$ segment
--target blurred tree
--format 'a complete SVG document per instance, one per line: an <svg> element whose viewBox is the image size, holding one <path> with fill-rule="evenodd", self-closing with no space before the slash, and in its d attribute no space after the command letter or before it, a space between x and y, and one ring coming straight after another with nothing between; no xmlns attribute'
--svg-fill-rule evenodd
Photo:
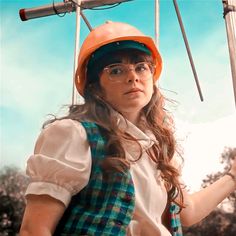
<svg viewBox="0 0 236 236"><path fill-rule="evenodd" d="M20 225L22 218L25 206L24 192L28 184L28 180L26 176L18 169L14 167L6 167L0 171L0 203L1 201L0 210L0 236L15 236L19 230Z"/></svg>
<svg viewBox="0 0 236 236"><path fill-rule="evenodd" d="M232 163L233 160L236 155L236 148L226 147L225 148L222 154L221 153L220 161L224 166L224 168L222 172L218 172L214 174L207 175L206 179L203 180L202 187L204 188L208 186L214 182L227 172L230 170ZM236 214L236 191L233 191L228 198L228 200L224 201L222 205L220 206L224 208L225 205L230 205L234 214Z"/></svg>
<svg viewBox="0 0 236 236"><path fill-rule="evenodd" d="M233 192L224 202L207 217L204 220L197 224L192 226L193 227L184 228L184 235L187 236L236 236L236 192ZM223 172L218 172L214 174L210 174L206 176L202 183L202 187L204 188L208 186L214 182L227 172L231 167L232 161L236 155L236 148L226 147L225 148L221 155L220 160L223 165ZM227 205L229 212L225 211Z"/></svg>
<svg viewBox="0 0 236 236"><path fill-rule="evenodd" d="M232 213L228 213L221 209L216 209L207 217L202 221L199 223L192 226L193 227L184 228L184 235L187 236L235 236L236 234L236 215Z"/></svg>

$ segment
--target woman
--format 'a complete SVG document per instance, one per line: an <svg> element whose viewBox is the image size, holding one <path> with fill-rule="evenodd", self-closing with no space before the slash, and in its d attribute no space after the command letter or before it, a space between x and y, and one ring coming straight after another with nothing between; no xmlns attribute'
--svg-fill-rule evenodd
<svg viewBox="0 0 236 236"><path fill-rule="evenodd" d="M80 51L75 82L78 92L85 98L85 103L81 105L75 105L71 107L68 116L52 121L45 126L36 143L34 154L28 159L27 173L31 178L31 182L26 192L27 203L20 233L21 236L30 235L126 235L139 236L162 235L166 236L175 235L182 235L180 221L184 225L189 226L199 221L209 214L216 206L236 188L236 165L235 160L230 172L210 186L190 196L186 191L180 181L180 166L174 155L177 151L171 119L164 108L164 99L155 84L161 72L162 66L161 57L152 39L144 35L134 27L123 23L109 22L93 30L85 40Z"/></svg>

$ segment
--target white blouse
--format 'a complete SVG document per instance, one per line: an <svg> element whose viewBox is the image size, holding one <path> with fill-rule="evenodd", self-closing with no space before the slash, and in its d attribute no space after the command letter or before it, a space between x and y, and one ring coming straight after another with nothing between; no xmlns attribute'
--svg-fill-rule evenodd
<svg viewBox="0 0 236 236"><path fill-rule="evenodd" d="M53 123L47 126L41 133L36 143L34 153L29 159L27 163L27 174L31 177L31 182L26 191L26 197L30 194L37 194L35 195L45 194L59 200L67 207L72 197L87 185L90 176L92 160L90 147L87 139L87 135L85 129L79 122L68 119L64 119ZM156 164L151 160L144 151L141 158L137 161L131 164L130 170L135 190L135 207L133 217L128 228L127 236L148 236L152 235L159 236L171 236L170 232L164 226L161 221L161 216L167 203L167 194L159 172L156 168ZM149 132L144 133L138 127L120 117L119 122L119 127L123 129L138 140L143 150L150 148L156 141L154 135ZM123 143L126 153L128 160L136 160L138 156L138 147L132 141Z"/></svg>

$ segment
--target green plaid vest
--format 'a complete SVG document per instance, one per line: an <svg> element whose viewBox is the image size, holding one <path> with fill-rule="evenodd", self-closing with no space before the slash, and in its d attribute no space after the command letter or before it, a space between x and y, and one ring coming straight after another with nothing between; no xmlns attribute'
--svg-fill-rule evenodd
<svg viewBox="0 0 236 236"><path fill-rule="evenodd" d="M100 133L99 128L96 124L88 122L82 122L82 124L86 130L89 143L91 148L92 158L92 168L89 182L86 187L73 197L54 234L56 236L77 236L81 235L98 236L106 236L117 235L121 236L126 235L126 230L132 218L134 207L134 188L131 176L128 170L124 173L116 172L109 172L104 174L100 166L100 162L105 158L104 145L106 141Z"/></svg>
<svg viewBox="0 0 236 236"><path fill-rule="evenodd" d="M179 210L179 208L175 203L171 203L169 209L169 219L170 217L169 222L169 229L172 235L173 236L183 236L181 223L180 219L180 215L178 214Z"/></svg>
<svg viewBox="0 0 236 236"><path fill-rule="evenodd" d="M92 154L92 168L89 182L86 187L73 197L69 205L60 221L53 236L110 236L114 235L119 236L125 236L127 228L132 218L134 207L135 198L134 193L134 187L130 173L128 169L124 173L116 172L109 172L104 174L100 166L100 162L104 160L105 156L104 150L105 138L100 134L99 126L94 123L88 122L81 122L86 131ZM170 208L171 226L172 236L182 236L180 221L176 212L175 205L172 204Z"/></svg>

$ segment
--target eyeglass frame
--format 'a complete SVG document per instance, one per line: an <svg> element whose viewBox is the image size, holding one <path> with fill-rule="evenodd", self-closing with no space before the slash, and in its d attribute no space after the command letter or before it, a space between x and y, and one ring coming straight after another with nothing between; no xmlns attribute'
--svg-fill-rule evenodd
<svg viewBox="0 0 236 236"><path fill-rule="evenodd" d="M133 63L115 63L108 65L103 68L102 72L106 72L110 70L112 66L124 66L126 68L127 72L134 70L134 71L137 76L141 76L135 71L137 65L142 64L147 64L148 67L150 72L150 75L154 75L156 66L153 63L145 61L139 61L141 62ZM117 82L118 83L124 82L124 80L129 76L127 76L124 78L120 80L115 79L111 79L109 73L107 73L108 77L109 80L115 83ZM150 78L149 76L147 79L141 78L139 78L143 81L149 80ZM130 68L131 64L133 68ZM128 75L128 73L126 74Z"/></svg>

